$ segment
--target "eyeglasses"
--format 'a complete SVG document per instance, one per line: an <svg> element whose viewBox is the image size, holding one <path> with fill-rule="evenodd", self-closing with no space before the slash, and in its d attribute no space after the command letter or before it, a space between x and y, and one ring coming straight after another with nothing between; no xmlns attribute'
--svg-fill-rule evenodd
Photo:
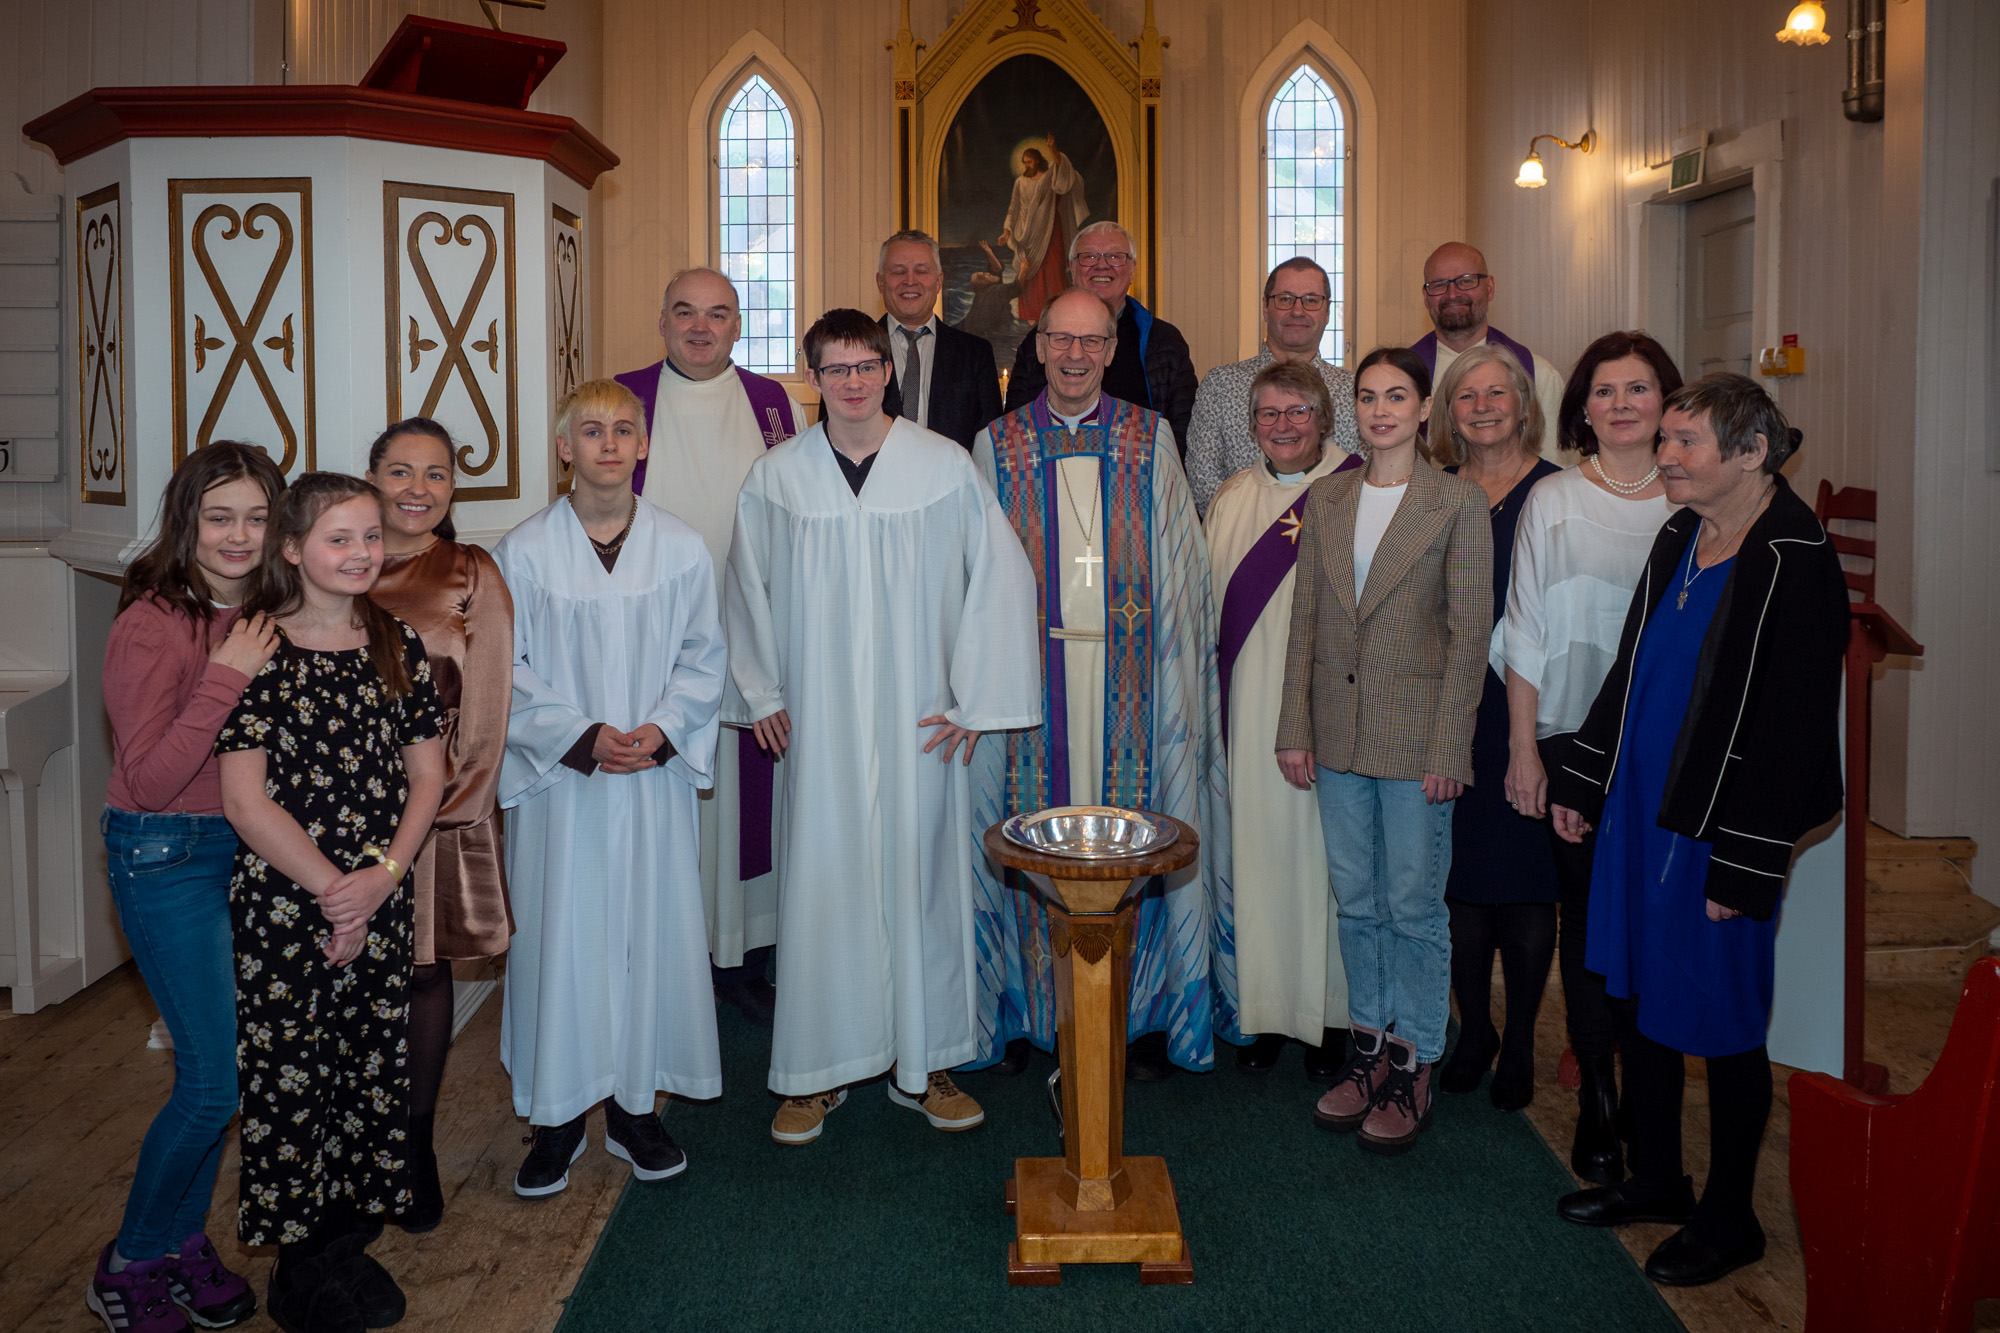
<svg viewBox="0 0 2000 1333"><path fill-rule="evenodd" d="M1133 256L1126 252L1078 252L1074 257L1074 261L1078 266L1093 267L1122 268L1132 261Z"/></svg>
<svg viewBox="0 0 2000 1333"><path fill-rule="evenodd" d="M1317 312L1328 305L1328 298L1319 294L1310 294L1276 293L1266 298L1268 303L1281 311L1290 311L1296 306L1308 312Z"/></svg>
<svg viewBox="0 0 2000 1333"><path fill-rule="evenodd" d="M1106 335L1076 335L1064 332L1043 332L1039 335L1046 340L1050 349L1059 352L1068 352L1073 346L1080 345L1086 353L1094 355L1101 352L1112 339Z"/></svg>
<svg viewBox="0 0 2000 1333"><path fill-rule="evenodd" d="M1259 425L1269 426L1277 423L1281 416L1288 422L1295 425L1304 424L1312 419L1316 414L1316 406L1308 404L1296 404L1287 408L1267 407L1256 408L1253 414L1256 421Z"/></svg>
<svg viewBox="0 0 2000 1333"><path fill-rule="evenodd" d="M1482 273L1464 273L1451 278L1427 281L1422 284L1425 295L1441 295L1451 288L1467 292L1475 290L1489 275Z"/></svg>
<svg viewBox="0 0 2000 1333"><path fill-rule="evenodd" d="M844 383L852 373L862 384L871 384L886 378L888 362L880 358L853 363L836 363L822 364L814 373L824 381L834 384Z"/></svg>

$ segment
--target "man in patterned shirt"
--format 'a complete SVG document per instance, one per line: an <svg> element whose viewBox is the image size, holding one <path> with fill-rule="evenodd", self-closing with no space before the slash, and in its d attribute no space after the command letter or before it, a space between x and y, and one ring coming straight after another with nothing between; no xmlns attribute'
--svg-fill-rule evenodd
<svg viewBox="0 0 2000 1333"><path fill-rule="evenodd" d="M1258 371L1275 362L1305 361L1320 372L1334 403L1335 420L1321 425L1332 433L1334 445L1353 455L1361 452L1354 412L1354 387L1351 372L1319 358L1320 341L1330 317L1330 282L1324 268L1308 257L1296 256L1280 263L1269 275L1264 286L1265 342L1256 357L1214 368L1201 380L1186 443L1187 470L1199 512L1205 515L1210 501L1223 482L1261 457L1249 427L1249 391Z"/></svg>

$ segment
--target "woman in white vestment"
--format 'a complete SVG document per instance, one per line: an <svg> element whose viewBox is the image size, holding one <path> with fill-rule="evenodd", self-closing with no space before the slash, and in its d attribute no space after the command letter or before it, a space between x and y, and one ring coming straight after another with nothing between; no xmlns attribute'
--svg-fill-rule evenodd
<svg viewBox="0 0 2000 1333"><path fill-rule="evenodd" d="M1248 400L1251 430L1263 457L1222 484L1209 508L1205 529L1221 612L1220 650L1233 841L1236 851L1235 936L1238 960L1241 1032L1255 1039L1238 1050L1237 1067L1258 1073L1271 1069L1289 1037L1304 1043L1307 1077L1329 1082L1339 1070L1346 1051L1347 983L1341 961L1320 817L1315 794L1289 786L1271 758L1278 723L1295 579L1293 565L1308 488L1320 477L1359 464L1359 458L1325 447L1334 426L1334 408L1321 375L1300 363L1273 363L1255 377Z"/></svg>

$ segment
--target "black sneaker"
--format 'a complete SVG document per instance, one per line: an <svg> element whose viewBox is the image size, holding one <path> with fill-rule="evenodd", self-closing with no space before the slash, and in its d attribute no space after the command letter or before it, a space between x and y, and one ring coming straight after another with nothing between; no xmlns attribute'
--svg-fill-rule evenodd
<svg viewBox="0 0 2000 1333"><path fill-rule="evenodd" d="M544 1197L558 1193L567 1187L567 1168L582 1154L586 1145L585 1117L581 1114L568 1123L557 1126L531 1126L532 1134L522 1141L532 1146L517 1173L513 1188L518 1196L526 1198Z"/></svg>
<svg viewBox="0 0 2000 1333"><path fill-rule="evenodd" d="M680 1174L687 1167L687 1157L663 1128L656 1114L629 1114L612 1099L605 1102L606 1152L631 1164L634 1177L642 1181L658 1181Z"/></svg>
<svg viewBox="0 0 2000 1333"><path fill-rule="evenodd" d="M407 1309L406 1295L384 1267L364 1250L368 1240L365 1234L355 1233L341 1238L329 1246L325 1256L333 1265L333 1277L347 1292L367 1329L391 1327L402 1319Z"/></svg>

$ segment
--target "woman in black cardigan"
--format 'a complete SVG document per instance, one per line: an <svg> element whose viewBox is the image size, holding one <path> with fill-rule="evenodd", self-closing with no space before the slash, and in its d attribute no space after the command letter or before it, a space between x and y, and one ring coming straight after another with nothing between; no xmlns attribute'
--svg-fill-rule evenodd
<svg viewBox="0 0 2000 1333"><path fill-rule="evenodd" d="M1777 906L1796 841L1839 811L1842 796L1837 719L1848 604L1842 572L1825 531L1777 471L1801 439L1760 386L1740 375L1715 373L1668 397L1658 460L1668 499L1685 507L1662 527L1628 613L1616 662L1549 786L1557 834L1573 842L1597 824L1585 965L1604 976L1619 1019L1626 1092L1635 1120L1631 1180L1564 1196L1559 1215L1583 1225L1612 1226L1641 1221L1685 1223L1647 1260L1647 1275L1667 1286L1707 1283L1763 1256L1765 1238L1752 1207L1756 1162L1772 1094L1764 1036L1771 1008ZM1681 1164L1683 1054L1707 1057L1710 1091L1711 1167L1699 1205Z"/></svg>

